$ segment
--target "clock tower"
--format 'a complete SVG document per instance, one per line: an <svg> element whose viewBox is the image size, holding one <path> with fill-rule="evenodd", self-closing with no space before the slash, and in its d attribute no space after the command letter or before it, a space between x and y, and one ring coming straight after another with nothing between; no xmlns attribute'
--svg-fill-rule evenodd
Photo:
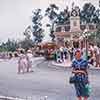
<svg viewBox="0 0 100 100"><path fill-rule="evenodd" d="M77 6L73 8L72 9L70 16L70 31L73 32L79 32L80 30L80 15L79 17L80 10L78 6Z"/></svg>

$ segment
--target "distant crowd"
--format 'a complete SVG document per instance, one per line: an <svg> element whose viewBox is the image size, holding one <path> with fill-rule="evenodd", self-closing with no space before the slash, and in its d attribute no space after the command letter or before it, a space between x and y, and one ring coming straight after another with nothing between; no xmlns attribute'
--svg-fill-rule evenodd
<svg viewBox="0 0 100 100"><path fill-rule="evenodd" d="M71 62L73 61L75 57L75 53L77 49L81 49L80 50L82 53L82 58L86 59L87 61L88 59L89 64L95 67L100 67L100 48L98 46L91 44L89 45L87 51L85 47L83 48L74 48L63 46L58 47L60 48L56 48L53 50L52 48L53 52L53 60L57 63L63 63L64 61L68 62L66 61L71 61ZM1 52L0 55L0 59L5 59L18 58L18 73L33 72L32 68L33 58L35 56L34 52L31 48L25 51L23 48L23 50L19 50L13 53L11 52ZM43 56L46 54L42 55ZM45 51L44 53L46 53Z"/></svg>
<svg viewBox="0 0 100 100"><path fill-rule="evenodd" d="M0 59L7 60L8 58L8 60L13 58L17 58L18 60L18 74L28 72L33 72L32 68L33 56L32 50L30 50L30 49L26 51L23 49L18 51L17 51L13 53L14 52L4 52L0 53Z"/></svg>
<svg viewBox="0 0 100 100"><path fill-rule="evenodd" d="M55 50L54 59L57 63L61 63L64 62L64 61L69 59L71 61L74 59L75 55L75 51L78 49L80 49L82 53L82 57L87 60L88 60L89 64L90 64L96 67L100 67L100 48L98 46L91 44L89 45L87 51L85 47L83 48L74 48L63 46L60 47Z"/></svg>

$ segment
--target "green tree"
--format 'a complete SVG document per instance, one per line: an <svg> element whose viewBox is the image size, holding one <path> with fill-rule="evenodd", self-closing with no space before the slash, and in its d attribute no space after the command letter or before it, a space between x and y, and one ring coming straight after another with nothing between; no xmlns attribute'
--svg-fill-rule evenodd
<svg viewBox="0 0 100 100"><path fill-rule="evenodd" d="M97 25L97 30L96 37L96 41L100 48L100 21Z"/></svg>
<svg viewBox="0 0 100 100"><path fill-rule="evenodd" d="M22 48L26 50L34 46L34 44L32 40L30 39L25 39L23 40L18 43L21 47Z"/></svg>
<svg viewBox="0 0 100 100"><path fill-rule="evenodd" d="M1 43L0 47L0 51L13 51L11 52L15 51L18 46L18 43L14 40L12 40L8 39L8 41L4 43L5 42Z"/></svg>
<svg viewBox="0 0 100 100"><path fill-rule="evenodd" d="M64 12L62 11L58 14L57 18L56 22L57 20L57 24L64 24Z"/></svg>
<svg viewBox="0 0 100 100"><path fill-rule="evenodd" d="M44 36L43 32L45 31L42 29L42 25L41 20L42 22L43 17L41 13L41 9L34 9L36 10L32 11L32 32L34 39L34 43L38 44L39 43L41 42Z"/></svg>
<svg viewBox="0 0 100 100"><path fill-rule="evenodd" d="M69 20L70 16L70 13L68 9L68 7L67 5L66 10L65 8L62 12L61 10L57 17L57 18L56 22L57 20L57 24L69 24L70 22L70 18Z"/></svg>
<svg viewBox="0 0 100 100"><path fill-rule="evenodd" d="M7 39L9 40L6 42L6 46L8 51L13 51L11 52L15 51L18 46L16 41L14 40Z"/></svg>
<svg viewBox="0 0 100 100"><path fill-rule="evenodd" d="M88 23L86 24L91 23L96 23L98 19L97 14L96 16L96 11L95 6L90 3L85 3L87 4L84 4L83 8L80 13L81 21L81 22Z"/></svg>
<svg viewBox="0 0 100 100"><path fill-rule="evenodd" d="M49 16L48 17L50 21L50 24L46 26L50 26L50 35L52 39L53 42L55 38L54 33L54 24L56 23L57 15L58 17L57 11L60 9L54 4L50 4L48 8L47 8L45 12L45 16Z"/></svg>
<svg viewBox="0 0 100 100"><path fill-rule="evenodd" d="M30 24L25 30L23 33L25 37L26 40L30 40L31 34L32 32Z"/></svg>
<svg viewBox="0 0 100 100"><path fill-rule="evenodd" d="M90 36L88 37L89 41L90 42L95 43L97 46L98 44L100 48L100 24L97 24L97 31L93 32L90 32Z"/></svg>

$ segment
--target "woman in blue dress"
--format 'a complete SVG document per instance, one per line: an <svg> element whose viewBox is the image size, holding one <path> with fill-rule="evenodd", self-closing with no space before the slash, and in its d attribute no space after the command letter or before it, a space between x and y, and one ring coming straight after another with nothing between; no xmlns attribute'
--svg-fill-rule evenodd
<svg viewBox="0 0 100 100"><path fill-rule="evenodd" d="M88 78L88 71L87 73L88 66L88 62L82 58L82 55L80 50L77 50L75 53L75 58L73 62L72 63L72 68L73 68L72 72L75 76L77 78L75 78L77 82L74 83L75 88L76 92L76 93L78 100L82 100L83 97L85 99L83 100L87 100L89 96L90 95L86 93L85 89L87 84L89 83Z"/></svg>

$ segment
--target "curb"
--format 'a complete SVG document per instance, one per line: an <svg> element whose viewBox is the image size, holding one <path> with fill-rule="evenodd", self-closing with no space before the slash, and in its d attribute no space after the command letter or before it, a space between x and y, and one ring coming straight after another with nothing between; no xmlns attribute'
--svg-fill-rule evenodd
<svg viewBox="0 0 100 100"><path fill-rule="evenodd" d="M59 64L54 63L56 62L52 62L52 65L65 68L71 68L71 66L66 66ZM89 69L92 70L100 70L100 67L95 67L95 68L92 66L91 65Z"/></svg>
<svg viewBox="0 0 100 100"><path fill-rule="evenodd" d="M12 97L2 96L0 96L0 99L3 100L26 100L24 99L19 98L15 97L17 98Z"/></svg>
<svg viewBox="0 0 100 100"><path fill-rule="evenodd" d="M32 59L37 60L44 60L44 57L35 57Z"/></svg>
<svg viewBox="0 0 100 100"><path fill-rule="evenodd" d="M68 64L68 66L60 64L58 64L52 61L52 65L59 66L66 68L70 68L71 66L71 64Z"/></svg>
<svg viewBox="0 0 100 100"><path fill-rule="evenodd" d="M58 68L67 69L71 69L71 66L65 66L60 64L56 64L53 62L51 62L50 66L54 66Z"/></svg>

